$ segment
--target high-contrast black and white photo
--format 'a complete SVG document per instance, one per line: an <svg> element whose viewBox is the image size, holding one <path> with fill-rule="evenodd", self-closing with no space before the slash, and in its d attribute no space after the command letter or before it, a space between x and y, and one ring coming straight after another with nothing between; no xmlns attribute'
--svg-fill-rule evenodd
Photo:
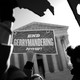
<svg viewBox="0 0 80 80"><path fill-rule="evenodd" d="M80 49L80 40L79 36L80 32L80 1L78 0L33 0L0 0L0 80L79 80L80 78L80 53L79 55Z"/></svg>

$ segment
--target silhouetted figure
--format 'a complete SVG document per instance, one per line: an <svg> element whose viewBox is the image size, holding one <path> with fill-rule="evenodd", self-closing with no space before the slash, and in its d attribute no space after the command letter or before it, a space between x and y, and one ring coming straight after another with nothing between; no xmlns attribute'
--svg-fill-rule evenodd
<svg viewBox="0 0 80 80"><path fill-rule="evenodd" d="M5 45L0 44L0 80L1 80L4 75L7 68L7 62L10 52L11 46Z"/></svg>
<svg viewBox="0 0 80 80"><path fill-rule="evenodd" d="M76 20L77 20L77 21L80 27L80 16L77 12L77 5L80 4L80 0L67 0L70 6L70 8L71 8Z"/></svg>
<svg viewBox="0 0 80 80"><path fill-rule="evenodd" d="M70 57L72 65L73 65L73 70L72 68L71 72L73 75L73 79L71 80L80 80L80 46L75 47L75 49L72 49L71 46L69 46L66 51L67 51L67 53Z"/></svg>

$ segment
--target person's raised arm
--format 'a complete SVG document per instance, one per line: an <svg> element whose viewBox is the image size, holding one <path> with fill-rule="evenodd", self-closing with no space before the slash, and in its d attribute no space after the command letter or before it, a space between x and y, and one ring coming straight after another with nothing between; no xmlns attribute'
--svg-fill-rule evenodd
<svg viewBox="0 0 80 80"><path fill-rule="evenodd" d="M28 50L27 55L28 60L24 66L23 70L28 77L30 78L32 73L33 64L32 60L34 55L34 52L33 51L29 51Z"/></svg>

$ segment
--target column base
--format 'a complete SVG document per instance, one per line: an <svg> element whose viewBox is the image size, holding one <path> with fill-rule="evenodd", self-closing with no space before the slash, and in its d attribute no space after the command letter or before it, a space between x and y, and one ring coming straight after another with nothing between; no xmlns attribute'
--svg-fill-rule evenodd
<svg viewBox="0 0 80 80"><path fill-rule="evenodd" d="M68 70L58 72L50 73L46 73L45 76L46 76L45 80L72 80L73 76L70 71L71 70L66 69Z"/></svg>

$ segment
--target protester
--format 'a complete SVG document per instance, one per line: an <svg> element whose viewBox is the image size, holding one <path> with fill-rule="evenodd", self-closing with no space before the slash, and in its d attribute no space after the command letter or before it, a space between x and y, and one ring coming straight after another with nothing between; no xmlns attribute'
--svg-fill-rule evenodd
<svg viewBox="0 0 80 80"><path fill-rule="evenodd" d="M71 72L73 76L73 79L71 80L80 80L80 46L75 47L74 50L70 45L66 50L68 55L70 56L71 62L73 66L73 70L72 68Z"/></svg>

